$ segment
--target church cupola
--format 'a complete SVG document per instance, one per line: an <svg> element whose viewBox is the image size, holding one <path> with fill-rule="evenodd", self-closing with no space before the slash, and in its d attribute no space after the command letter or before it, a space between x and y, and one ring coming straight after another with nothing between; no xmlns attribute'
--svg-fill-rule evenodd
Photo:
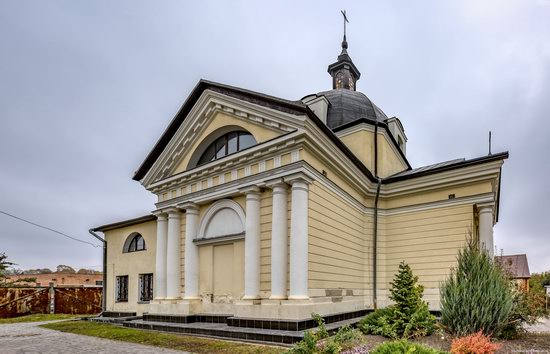
<svg viewBox="0 0 550 354"><path fill-rule="evenodd" d="M354 91L356 90L356 83L360 77L360 73L352 61L351 57L347 53L348 44L346 38L346 23L348 22L345 11L341 11L344 18L344 34L342 44L342 49L341 53L337 58L336 62L328 66L328 73L333 77L333 89L346 89Z"/></svg>

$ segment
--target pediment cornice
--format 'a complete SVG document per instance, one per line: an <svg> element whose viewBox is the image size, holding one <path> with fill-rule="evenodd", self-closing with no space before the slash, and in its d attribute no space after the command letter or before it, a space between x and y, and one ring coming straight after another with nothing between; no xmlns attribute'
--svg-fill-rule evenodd
<svg viewBox="0 0 550 354"><path fill-rule="evenodd" d="M164 179L174 174L177 166L189 149L199 138L201 134L218 113L223 113L233 118L257 125L277 132L283 135L299 129L304 125L305 117L282 112L235 98L210 90L205 90L166 147L148 172L140 182L145 188L150 189L151 184Z"/></svg>

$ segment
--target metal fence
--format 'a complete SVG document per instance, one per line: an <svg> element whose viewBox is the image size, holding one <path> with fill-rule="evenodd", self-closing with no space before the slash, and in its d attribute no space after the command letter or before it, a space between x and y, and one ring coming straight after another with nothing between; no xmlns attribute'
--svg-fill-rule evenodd
<svg viewBox="0 0 550 354"><path fill-rule="evenodd" d="M101 307L102 287L62 286L54 286L52 284L48 287L0 287L0 318L5 318L14 317L31 314L44 314L48 313L69 314L96 314L101 312Z"/></svg>

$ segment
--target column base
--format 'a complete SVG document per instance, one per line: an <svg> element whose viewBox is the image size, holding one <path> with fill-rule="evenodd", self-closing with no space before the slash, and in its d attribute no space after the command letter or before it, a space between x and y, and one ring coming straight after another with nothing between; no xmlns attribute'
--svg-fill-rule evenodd
<svg viewBox="0 0 550 354"><path fill-rule="evenodd" d="M288 298L288 300L309 300L309 296L305 295L290 295Z"/></svg>
<svg viewBox="0 0 550 354"><path fill-rule="evenodd" d="M201 297L199 296L185 296L184 295L183 300L193 301L197 300L201 300Z"/></svg>
<svg viewBox="0 0 550 354"><path fill-rule="evenodd" d="M269 300L286 300L287 298L287 296L281 295L271 295L269 298Z"/></svg>
<svg viewBox="0 0 550 354"><path fill-rule="evenodd" d="M170 299L163 299L161 300L154 300L150 303L149 308L149 313L154 314L165 314L188 315L198 313L200 312L201 306L202 303L200 299L196 300Z"/></svg>
<svg viewBox="0 0 550 354"><path fill-rule="evenodd" d="M261 299L259 295L247 295L243 296L242 300L257 300Z"/></svg>

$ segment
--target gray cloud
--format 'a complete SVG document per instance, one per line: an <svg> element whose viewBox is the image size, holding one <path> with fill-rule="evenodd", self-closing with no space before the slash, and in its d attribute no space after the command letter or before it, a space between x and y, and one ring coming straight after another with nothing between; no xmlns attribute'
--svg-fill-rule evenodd
<svg viewBox="0 0 550 354"><path fill-rule="evenodd" d="M510 158L503 167L501 217L495 229L496 244L507 253L528 253L533 271L550 270L550 243L546 237L550 226L546 204L550 197L546 152L550 149L548 117L550 90L550 1L467 1L463 2L419 1L316 3L290 1L277 3L200 1L195 3L175 1L59 1L4 1L0 6L0 183L0 208L88 241L87 228L152 211L154 198L130 178L199 78L205 78L292 99L331 88L326 66L338 56L341 37L340 8L346 8L351 22L348 28L349 52L363 74L357 86L390 115L400 116L409 138L408 151L410 162L415 166L461 157L473 157L487 154L487 131L494 131L493 151L510 150ZM70 264L77 266L101 265L101 251L0 216L0 241L9 258L25 268Z"/></svg>

